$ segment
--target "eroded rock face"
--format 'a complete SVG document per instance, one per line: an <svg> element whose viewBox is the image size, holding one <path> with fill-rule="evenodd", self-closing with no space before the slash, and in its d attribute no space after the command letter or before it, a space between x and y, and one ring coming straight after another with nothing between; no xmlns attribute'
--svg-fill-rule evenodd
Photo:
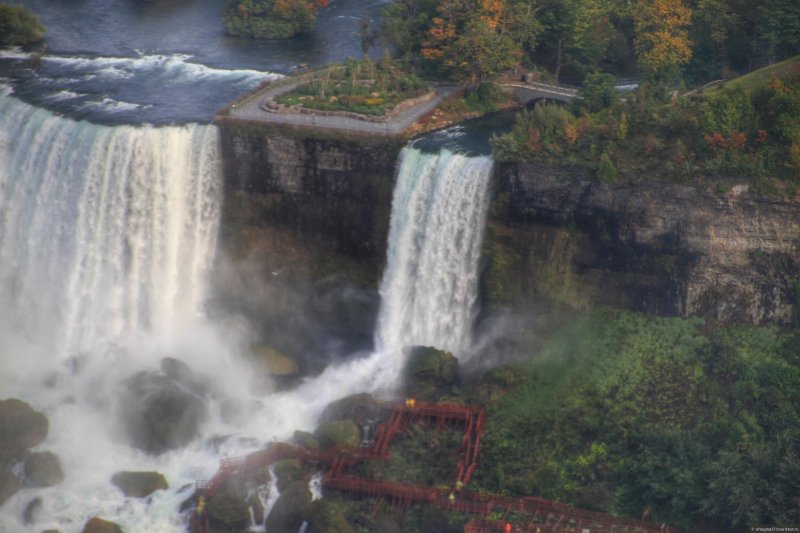
<svg viewBox="0 0 800 533"><path fill-rule="evenodd" d="M502 164L498 173L498 191L491 210L486 245L489 260L486 275L486 295L491 302L501 304L545 297L580 308L608 305L663 315L697 315L727 322L758 324L773 322L786 324L794 320L798 295L793 283L800 278L800 202L792 199L768 198L751 193L741 184L725 192L714 192L672 184L652 182L609 184L583 178L580 170L558 169L532 164Z"/></svg>
<svg viewBox="0 0 800 533"><path fill-rule="evenodd" d="M148 496L157 490L163 490L169 487L163 475L157 472L135 471L121 471L114 474L111 479L111 483L122 491L128 497L144 497Z"/></svg>
<svg viewBox="0 0 800 533"><path fill-rule="evenodd" d="M129 437L134 446L150 453L157 454L186 445L198 435L200 425L207 417L206 402L198 395L185 389L180 383L166 376L148 372L142 372L125 381L123 399L121 403L123 420Z"/></svg>

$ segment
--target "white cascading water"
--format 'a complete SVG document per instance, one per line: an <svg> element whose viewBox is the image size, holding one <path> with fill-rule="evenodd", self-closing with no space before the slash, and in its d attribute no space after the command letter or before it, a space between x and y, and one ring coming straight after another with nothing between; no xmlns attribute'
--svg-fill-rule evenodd
<svg viewBox="0 0 800 533"><path fill-rule="evenodd" d="M413 147L406 147L402 152L393 202L386 268L381 286L381 310L376 338L377 349L390 355L391 377L395 377L405 347L413 345L431 346L453 352L457 356L464 355L471 342L471 331L475 317L478 280L478 267L484 230L493 161L487 157L469 157L443 149L435 154L425 153Z"/></svg>
<svg viewBox="0 0 800 533"><path fill-rule="evenodd" d="M64 119L7 97L0 103L0 130L4 134L3 167L0 171L0 289L5 307L12 306L18 326L39 342L48 338L50 350L69 357L93 349L100 343L136 329L172 329L176 320L198 313L216 243L220 206L219 160L216 128L202 126L163 128L104 127Z"/></svg>
<svg viewBox="0 0 800 533"><path fill-rule="evenodd" d="M0 399L17 396L50 417L49 437L36 449L54 451L60 457L66 479L56 487L20 490L0 508L0 531L12 532L56 528L65 533L81 530L86 520L94 515L117 520L130 531L182 531L182 523L175 511L182 495L175 492L154 495L152 504L127 500L109 484L110 476L117 470L160 470L177 486L211 472L217 459L200 453L197 445L178 453L153 458L129 447L115 425L115 407L122 381L139 370L156 368L163 356L219 360L230 356L216 334L199 325L209 268L214 258L221 205L221 180L217 130L212 126L154 127L106 127L65 119L6 95L0 98ZM33 524L22 523L23 508L37 496L43 501Z"/></svg>
<svg viewBox="0 0 800 533"><path fill-rule="evenodd" d="M52 528L77 533L91 515L115 521L129 532L181 532L186 520L176 512L195 480L212 476L220 457L246 454L277 438L287 438L295 429L312 430L318 415L330 401L355 392L391 390L403 363L402 348L416 344L432 345L461 354L468 349L475 310L477 272L492 162L486 157L471 158L445 151L429 155L409 146L403 150L398 168L375 354L330 367L293 390L255 397L241 384L249 382L249 370L238 363L242 340L224 324L211 324L202 313L207 275L213 259L219 219L221 180L216 128L209 126L112 128L64 119L5 95L0 98L0 398L19 397L50 417L50 434L38 450L52 450L60 457L66 478L61 484L45 489L24 488L0 506L0 533ZM200 375L212 376L217 395L261 406L234 427L220 418L217 399L208 399L210 416L197 439L183 448L154 457L132 448L117 427L115 407L122 381L140 370L155 370L164 355L183 359ZM118 470L155 470L164 474L171 488L144 499L126 498L108 483ZM23 510L36 496L43 501L32 525L23 523Z"/></svg>

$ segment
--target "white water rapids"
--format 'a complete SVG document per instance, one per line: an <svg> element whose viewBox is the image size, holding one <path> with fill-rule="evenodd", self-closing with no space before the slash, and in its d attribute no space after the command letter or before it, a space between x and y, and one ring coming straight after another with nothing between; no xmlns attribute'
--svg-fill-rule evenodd
<svg viewBox="0 0 800 533"><path fill-rule="evenodd" d="M65 481L51 488L23 488L0 507L0 531L12 533L56 528L65 533L80 532L89 517L98 516L119 523L127 532L183 532L185 519L176 510L191 493L194 480L213 476L219 457L245 454L298 429L312 429L320 412L330 401L355 392L392 390L402 363L402 348L415 344L433 345L460 354L468 350L475 311L477 272L492 162L487 158L470 158L445 151L431 155L405 147L398 168L375 354L333 366L290 391L261 395L247 391L248 370L238 362L243 348L236 329L209 321L204 312L207 280L213 263L221 205L221 180L217 133L213 126L154 127L106 127L68 120L5 96L0 98L0 399L16 396L50 417L50 435L35 449L53 451L61 458ZM201 437L180 449L152 456L131 447L120 428L117 405L122 382L140 370L155 370L165 355L186 361L197 374L213 376L215 393L207 400L210 416L201 428ZM171 488L145 499L125 498L109 481L118 470L155 470L164 474ZM250 416L233 424L221 418L219 404L225 397L256 406ZM23 523L23 510L37 496L43 502L31 525Z"/></svg>

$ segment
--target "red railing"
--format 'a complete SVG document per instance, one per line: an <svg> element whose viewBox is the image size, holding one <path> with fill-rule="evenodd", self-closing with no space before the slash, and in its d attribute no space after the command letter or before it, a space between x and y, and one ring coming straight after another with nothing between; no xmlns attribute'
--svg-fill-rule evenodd
<svg viewBox="0 0 800 533"><path fill-rule="evenodd" d="M406 507L414 503L432 504L442 508L478 515L465 525L465 533L499 532L506 533L511 526L513 532L530 533L581 532L587 528L592 532L618 532L660 533L678 531L667 527L655 528L639 521L576 508L539 497L527 497L517 498L471 492L462 489L469 483L477 466L477 458L486 419L484 410L455 404L438 404L422 402L378 403L390 409L388 420L378 427L374 444L371 448L352 449L335 447L327 450L314 450L278 443L244 457L221 459L219 469L211 480L197 482L196 495L208 501L214 497L230 477L270 465L283 459L296 458L304 462L329 465L322 481L323 488L358 493L377 498L390 499L394 506ZM374 458L388 459L390 446L395 436L411 423L420 421L434 424L438 427L463 425L464 433L458 453L457 475L451 490L370 479L349 475L347 471L360 462ZM200 505L198 511L192 518L192 526L195 531L205 533L209 531L208 515ZM484 518L492 513L503 514L504 520L493 521ZM513 516L514 524L505 520Z"/></svg>

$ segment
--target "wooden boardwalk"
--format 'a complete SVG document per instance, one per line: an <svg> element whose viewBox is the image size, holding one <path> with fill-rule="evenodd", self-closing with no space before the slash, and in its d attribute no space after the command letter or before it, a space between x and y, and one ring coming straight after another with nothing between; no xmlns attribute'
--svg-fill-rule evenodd
<svg viewBox="0 0 800 533"><path fill-rule="evenodd" d="M365 448L332 448L325 450L309 449L278 442L267 448L244 457L222 459L218 471L211 480L197 482L195 496L207 502L214 498L231 477L245 474L289 458L328 468L322 478L322 488L389 500L395 507L406 508L415 503L434 505L442 509L458 511L475 515L465 526L465 533L496 532L554 533L558 532L661 533L679 531L666 526L656 527L639 521L581 509L538 497L512 497L472 492L464 488L469 483L477 465L481 437L485 428L486 416L482 409L453 404L416 402L396 403L377 402L378 406L390 409L388 420L379 426L374 444ZM392 440L414 423L423 423L437 427L459 427L464 431L460 447L454 451L457 458L456 476L449 488L438 488L353 476L347 472L360 462L377 458L387 461ZM192 515L192 527L196 533L211 533L206 505L199 505Z"/></svg>

